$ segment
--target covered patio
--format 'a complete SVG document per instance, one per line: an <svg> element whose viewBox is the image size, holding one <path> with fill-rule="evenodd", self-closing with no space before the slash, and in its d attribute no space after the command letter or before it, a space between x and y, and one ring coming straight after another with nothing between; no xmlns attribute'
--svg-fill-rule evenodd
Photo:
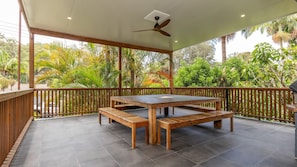
<svg viewBox="0 0 297 167"><path fill-rule="evenodd" d="M212 123L207 123L185 128L172 130L172 150L168 151L164 142L165 134L162 130L162 141L161 145L147 145L144 141L144 128L137 129L137 143L136 149L131 149L131 129L116 123L108 124L108 120L104 117L102 126L98 125L98 119L97 115L89 115L89 116L42 120L34 121L28 130L11 165L13 167L26 166L34 167L59 166L63 167L74 166L88 167L95 166L101 167L116 166L155 166L188 167L192 166L203 167L209 166L214 167L277 167L283 166L290 167L297 167L297 162L294 158L294 134L295 128L291 125L284 125L268 123L239 118L235 118L234 123L234 132L229 132L229 121L223 120L223 129L214 129ZM147 112L144 108L128 111L144 117L147 117ZM176 109L175 115L182 115L191 114L192 111L181 109ZM163 117L163 114L157 113L158 117Z"/></svg>
<svg viewBox="0 0 297 167"><path fill-rule="evenodd" d="M10 166L136 166L243 166L296 166L297 162L294 158L295 127L291 124L287 125L274 124L239 118L235 119L234 132L229 132L229 122L224 120L222 129L214 129L211 122L195 126L174 130L172 134L172 150L167 151L164 142L160 145L146 145L144 141L144 129L137 129L137 149L131 151L130 144L131 130L116 123L109 125L107 119L103 119L103 125L99 126L97 115L89 115L76 112L82 117L73 117L32 121L34 114L34 93L40 90L34 88L34 35L43 35L109 45L118 47L120 61L122 48L128 48L144 50L168 54L170 62L169 71L169 88L166 88L167 93L174 93L172 68L173 52L178 50L216 37L220 37L247 27L256 25L273 19L295 13L297 4L295 0L243 0L237 1L231 0L221 1L217 0L199 1L168 0L164 1L154 0L145 2L132 0L124 1L102 1L90 0L86 1L70 0L63 1L31 0L18 0L30 34L29 90L0 95L1 120L0 127L5 133L0 135L2 150L1 157L5 166L11 162ZM147 111L143 109L129 111L147 118ZM121 74L119 74L119 87L112 91L122 95ZM98 106L108 105L110 94L100 94L106 101ZM175 115L182 115L191 114L188 110L178 109ZM278 98L293 102L289 90L283 90L288 98ZM280 100L277 105L281 111L286 111L285 103ZM254 114L253 103L247 104L248 110ZM243 101L249 101L250 97L242 97ZM159 20L154 20L155 16L160 16ZM286 120L279 116L280 121ZM165 133L161 132L164 140ZM118 68L121 70L121 61ZM157 15L153 12L157 9ZM53 98L53 94L47 94ZM4 159L7 154L8 160ZM97 103L93 105L98 107Z"/></svg>

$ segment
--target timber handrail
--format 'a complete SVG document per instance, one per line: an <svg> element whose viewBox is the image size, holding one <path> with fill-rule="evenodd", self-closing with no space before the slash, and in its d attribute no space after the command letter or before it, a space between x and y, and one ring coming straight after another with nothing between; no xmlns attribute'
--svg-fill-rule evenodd
<svg viewBox="0 0 297 167"><path fill-rule="evenodd" d="M26 131L32 121L33 115L33 101L34 95L33 97L34 89L29 89L27 90L17 91L5 93L1 93L0 96L0 148L1 152L0 157L0 165L4 166L8 166L13 158L14 154Z"/></svg>
<svg viewBox="0 0 297 167"><path fill-rule="evenodd" d="M27 90L14 91L10 92L0 93L0 102L6 101L12 99L25 95L29 93L33 93L34 91L34 89L25 89Z"/></svg>

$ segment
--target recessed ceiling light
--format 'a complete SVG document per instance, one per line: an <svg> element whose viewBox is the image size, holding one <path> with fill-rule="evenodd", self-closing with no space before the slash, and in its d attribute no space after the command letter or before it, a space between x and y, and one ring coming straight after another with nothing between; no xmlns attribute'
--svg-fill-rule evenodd
<svg viewBox="0 0 297 167"><path fill-rule="evenodd" d="M68 16L67 18L68 20L72 20L72 17Z"/></svg>
<svg viewBox="0 0 297 167"><path fill-rule="evenodd" d="M243 18L245 17L245 14L241 14L240 17Z"/></svg>
<svg viewBox="0 0 297 167"><path fill-rule="evenodd" d="M178 40L173 41L176 43L178 43Z"/></svg>

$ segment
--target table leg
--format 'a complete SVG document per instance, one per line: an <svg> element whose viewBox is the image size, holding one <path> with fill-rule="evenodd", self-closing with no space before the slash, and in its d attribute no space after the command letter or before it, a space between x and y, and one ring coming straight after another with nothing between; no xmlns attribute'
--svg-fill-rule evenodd
<svg viewBox="0 0 297 167"><path fill-rule="evenodd" d="M169 108L168 107L164 107L164 116L168 116L169 112Z"/></svg>
<svg viewBox="0 0 297 167"><path fill-rule="evenodd" d="M115 101L111 100L110 101L110 107L114 108L115 106Z"/></svg>
<svg viewBox="0 0 297 167"><path fill-rule="evenodd" d="M218 121L214 121L214 128L219 129L223 128L222 127L222 120L216 120Z"/></svg>
<svg viewBox="0 0 297 167"><path fill-rule="evenodd" d="M148 110L149 127L149 144L156 144L157 140L156 124L156 109L154 108L151 108L149 109Z"/></svg>
<svg viewBox="0 0 297 167"><path fill-rule="evenodd" d="M221 129L222 127L222 120L216 120L218 121L214 121L214 128ZM215 105L216 105L215 108L216 106L216 111L220 111L221 109L221 101L217 101Z"/></svg>

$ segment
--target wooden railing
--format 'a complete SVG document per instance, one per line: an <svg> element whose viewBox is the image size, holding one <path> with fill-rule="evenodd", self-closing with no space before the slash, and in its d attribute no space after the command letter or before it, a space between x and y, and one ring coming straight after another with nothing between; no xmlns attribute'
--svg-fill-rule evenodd
<svg viewBox="0 0 297 167"><path fill-rule="evenodd" d="M265 120L275 122L294 123L294 114L286 108L286 104L290 104L294 101L292 91L287 88L175 88L173 92L175 94L184 94L198 96L205 96L220 97L222 100L222 108L228 111L232 111L236 114L234 115L253 118L260 120Z"/></svg>
<svg viewBox="0 0 297 167"><path fill-rule="evenodd" d="M33 90L27 90L25 91L20 91L0 94L0 165L8 166L15 152L17 147L21 140L27 128L33 119L32 114L33 116Z"/></svg>
<svg viewBox="0 0 297 167"><path fill-rule="evenodd" d="M150 88L128 89L123 89L111 88L90 88L86 89L35 89L34 96L34 118L44 118L61 117L77 115L83 115L92 113L96 113L99 107L105 107L109 106L110 102L110 96L127 95L153 94L162 94L171 92L169 88Z"/></svg>
<svg viewBox="0 0 297 167"><path fill-rule="evenodd" d="M124 89L110 88L70 89L36 89L34 95L35 112L34 117L39 118L60 117L67 116L88 114L97 112L98 107L104 107L109 106L110 100L109 102L110 96L127 95L163 94L175 94L199 96L203 96L220 97L222 100L222 109L232 111L238 116L241 116L255 118L259 120L264 120L281 122L294 123L293 114L286 109L286 104L291 104L293 101L293 95L289 88L210 88L202 87L198 88L176 88L172 89L168 88L122 88Z"/></svg>

